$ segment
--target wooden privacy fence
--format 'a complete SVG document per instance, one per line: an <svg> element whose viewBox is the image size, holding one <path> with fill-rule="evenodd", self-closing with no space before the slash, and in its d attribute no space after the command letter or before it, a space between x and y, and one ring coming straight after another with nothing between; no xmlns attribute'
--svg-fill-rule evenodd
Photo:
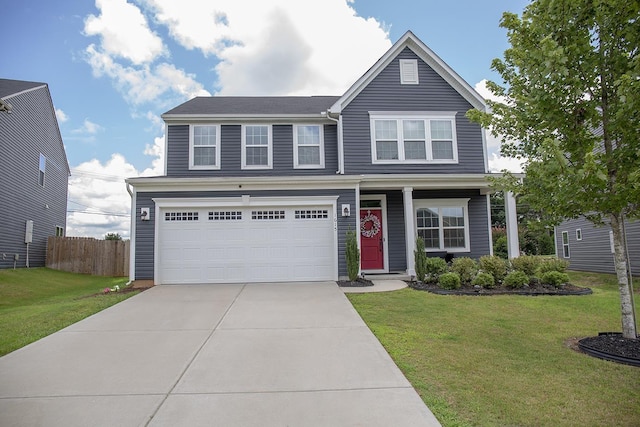
<svg viewBox="0 0 640 427"><path fill-rule="evenodd" d="M129 269L130 241L100 240L92 238L70 237L56 237L52 236L48 238L46 261L46 267L63 271L101 276L129 276Z"/></svg>

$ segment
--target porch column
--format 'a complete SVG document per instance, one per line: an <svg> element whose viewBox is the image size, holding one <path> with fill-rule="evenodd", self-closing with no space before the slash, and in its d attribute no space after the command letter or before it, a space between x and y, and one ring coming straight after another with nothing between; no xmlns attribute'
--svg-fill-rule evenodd
<svg viewBox="0 0 640 427"><path fill-rule="evenodd" d="M403 187L404 208L405 230L407 275L414 276L416 275L414 258L415 244L416 237L414 224L413 201L412 195L413 189L412 187Z"/></svg>
<svg viewBox="0 0 640 427"><path fill-rule="evenodd" d="M510 259L518 257L520 255L519 248L519 242L517 218L516 206L516 202L512 192L508 192L504 191L506 228L508 248L508 256Z"/></svg>

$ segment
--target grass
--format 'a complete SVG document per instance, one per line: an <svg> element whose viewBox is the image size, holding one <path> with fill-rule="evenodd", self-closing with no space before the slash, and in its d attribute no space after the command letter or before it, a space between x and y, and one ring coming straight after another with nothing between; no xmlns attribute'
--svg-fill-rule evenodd
<svg viewBox="0 0 640 427"><path fill-rule="evenodd" d="M613 275L570 272L572 283L592 287L593 295L568 297L564 296L499 296L481 297L441 296L411 289L387 293L347 294L351 302L438 419L445 426L640 426L640 369L597 359L571 350L566 344L567 339L593 336L602 331L620 331L620 307L616 281Z"/></svg>
<svg viewBox="0 0 640 427"><path fill-rule="evenodd" d="M43 268L31 269L4 269L0 271L0 356L4 355L61 329L134 295L136 293L113 293L91 297L107 287L122 286L127 282L126 278L101 277L69 273Z"/></svg>

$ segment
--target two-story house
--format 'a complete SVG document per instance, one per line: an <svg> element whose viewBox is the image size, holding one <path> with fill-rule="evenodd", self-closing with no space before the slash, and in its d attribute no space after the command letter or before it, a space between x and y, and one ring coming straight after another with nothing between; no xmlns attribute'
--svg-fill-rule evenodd
<svg viewBox="0 0 640 427"><path fill-rule="evenodd" d="M54 235L61 236L65 234L66 220L68 179L70 172L49 89L45 83L4 79L0 79L0 183L0 214L2 218L0 226L0 268L23 267L40 267L45 265L47 238Z"/></svg>
<svg viewBox="0 0 640 427"><path fill-rule="evenodd" d="M483 98L413 34L408 32L341 96L281 97L197 97L163 114L166 125L166 176L128 179L127 184L132 197L132 280L153 280L157 284L297 281L302 280L335 280L346 275L345 238L348 230L358 230L362 271L366 274L400 272L413 275L415 240L422 237L429 254L477 257L492 253L490 226L488 167L484 131L464 115L470 108L486 109Z"/></svg>

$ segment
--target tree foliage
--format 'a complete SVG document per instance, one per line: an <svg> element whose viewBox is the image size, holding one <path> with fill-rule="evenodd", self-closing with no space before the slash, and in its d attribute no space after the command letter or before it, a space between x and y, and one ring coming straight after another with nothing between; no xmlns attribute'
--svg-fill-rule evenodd
<svg viewBox="0 0 640 427"><path fill-rule="evenodd" d="M104 238L104 240L113 240L118 241L122 240L122 238L120 234L118 233L107 233Z"/></svg>
<svg viewBox="0 0 640 427"><path fill-rule="evenodd" d="M503 155L524 159L526 179L519 180L507 173L497 184L521 195L523 201L541 212L553 223L583 215L596 224L610 223L614 236L616 270L620 286L624 336L635 338L635 325L631 319L630 302L621 225L624 217L639 218L640 188L640 58L640 3L636 0L536 0L526 7L521 17L511 13L504 13L500 25L506 29L511 47L505 51L504 58L493 60L492 67L505 80L503 85L491 82L487 85L503 102L488 102L492 112L470 111L468 116L503 138L501 151Z"/></svg>

